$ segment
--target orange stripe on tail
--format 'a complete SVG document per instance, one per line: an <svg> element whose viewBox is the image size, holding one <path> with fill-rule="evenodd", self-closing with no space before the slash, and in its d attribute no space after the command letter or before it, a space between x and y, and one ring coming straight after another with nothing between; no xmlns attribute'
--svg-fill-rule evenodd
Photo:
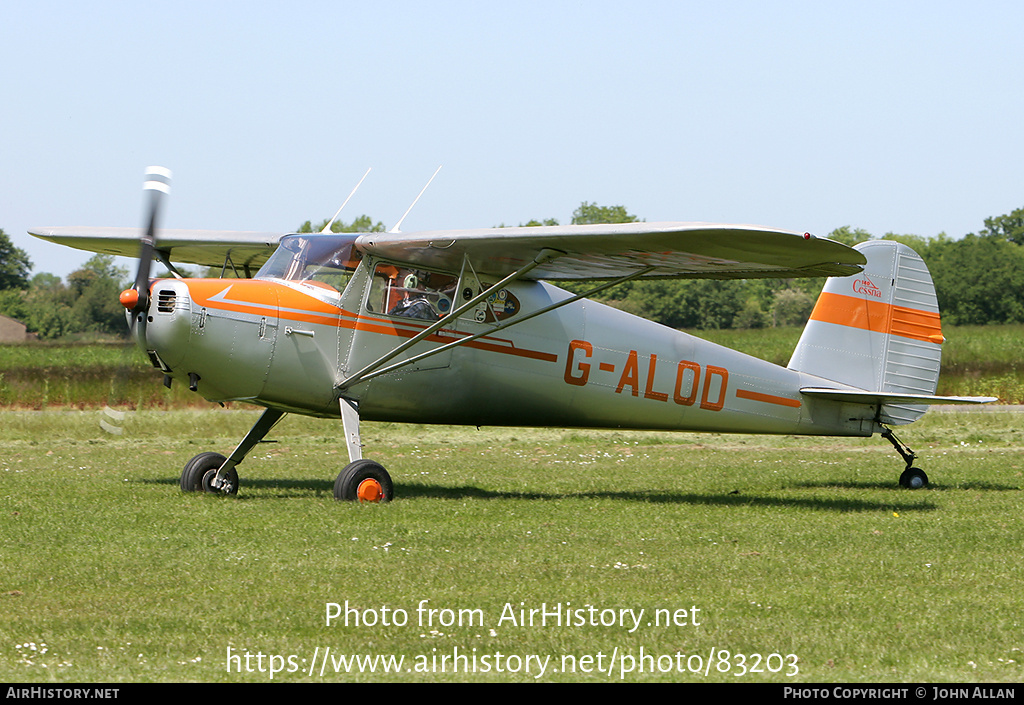
<svg viewBox="0 0 1024 705"><path fill-rule="evenodd" d="M941 330L939 313L898 306L880 301L873 301L862 298L828 292L822 292L811 315L811 320L847 326L875 332L880 332L920 341L941 344L944 340Z"/></svg>

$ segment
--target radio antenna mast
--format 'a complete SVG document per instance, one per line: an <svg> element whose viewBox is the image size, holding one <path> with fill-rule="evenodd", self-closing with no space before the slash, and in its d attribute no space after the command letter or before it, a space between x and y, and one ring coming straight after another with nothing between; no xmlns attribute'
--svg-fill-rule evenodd
<svg viewBox="0 0 1024 705"><path fill-rule="evenodd" d="M393 228L388 232L393 233L399 233L401 225L426 190L430 185L443 165L439 166L430 179L420 192L406 211Z"/></svg>
<svg viewBox="0 0 1024 705"><path fill-rule="evenodd" d="M367 170L338 210L321 231L321 233L329 233L333 224L338 217L340 213L361 185L370 172L372 168L368 168Z"/></svg>

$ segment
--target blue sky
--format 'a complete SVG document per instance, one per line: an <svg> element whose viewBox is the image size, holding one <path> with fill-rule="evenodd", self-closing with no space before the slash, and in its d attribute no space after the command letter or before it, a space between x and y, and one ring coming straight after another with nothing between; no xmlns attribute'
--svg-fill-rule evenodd
<svg viewBox="0 0 1024 705"><path fill-rule="evenodd" d="M374 170L342 215L345 221L363 213L392 225L439 164L443 169L402 229L472 228L551 217L566 223L581 200L624 206L644 219L753 223L820 234L847 224L879 235L889 232L958 236L981 229L984 218L1024 206L1024 42L1024 4L1016 2L509 2L391 1L363 2L1 2L0 225L32 257L34 270L66 275L90 256L30 238L27 227L57 225L139 225L142 218L141 180L145 166L161 163L175 172L164 224L168 227L290 231L305 220L330 217L368 167Z"/></svg>

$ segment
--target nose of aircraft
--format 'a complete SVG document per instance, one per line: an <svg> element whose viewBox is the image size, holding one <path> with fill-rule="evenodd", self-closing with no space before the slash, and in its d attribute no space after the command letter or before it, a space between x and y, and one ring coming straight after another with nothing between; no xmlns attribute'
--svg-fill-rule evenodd
<svg viewBox="0 0 1024 705"><path fill-rule="evenodd" d="M192 325L191 298L187 282L179 280L157 280L152 285L150 302L146 316L146 333L144 342L146 352L156 354L165 373L169 368L175 370L182 363L189 345Z"/></svg>
<svg viewBox="0 0 1024 705"><path fill-rule="evenodd" d="M122 291L119 296L119 302L126 308L126 318L129 328L129 334L145 352L148 345L146 338L146 318L148 314L148 301L140 304L140 301L143 297L137 288L133 287ZM148 299L148 286L144 296Z"/></svg>

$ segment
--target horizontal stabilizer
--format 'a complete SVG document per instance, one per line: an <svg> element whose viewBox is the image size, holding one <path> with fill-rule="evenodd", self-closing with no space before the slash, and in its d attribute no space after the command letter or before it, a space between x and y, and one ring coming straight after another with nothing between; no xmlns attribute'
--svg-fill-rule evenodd
<svg viewBox="0 0 1024 705"><path fill-rule="evenodd" d="M806 387L799 389L801 393L808 396L827 399L840 402L872 405L909 404L935 405L940 404L978 404L991 403L997 401L997 397L976 397L942 396L885 392L873 392L860 390Z"/></svg>

